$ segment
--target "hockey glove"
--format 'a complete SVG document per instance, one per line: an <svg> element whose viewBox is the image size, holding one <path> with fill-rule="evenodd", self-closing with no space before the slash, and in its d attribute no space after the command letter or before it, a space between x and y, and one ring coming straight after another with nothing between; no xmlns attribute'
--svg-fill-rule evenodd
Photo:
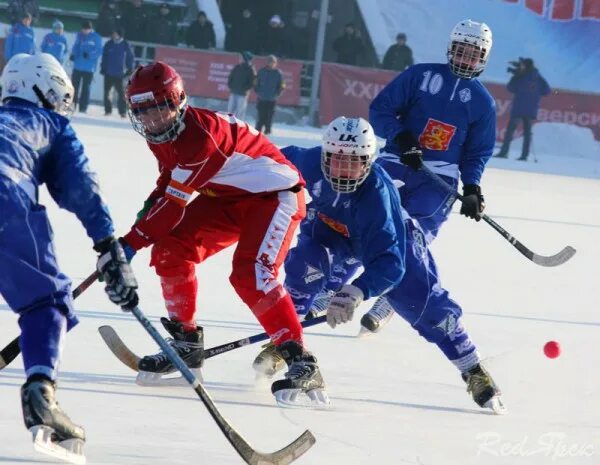
<svg viewBox="0 0 600 465"><path fill-rule="evenodd" d="M106 284L105 291L112 302L120 306L125 311L130 310L137 306L139 300L136 290L138 285L132 269L128 262L121 243L111 236L106 238L94 245L94 249L100 254L97 263L97 269L100 274L101 278Z"/></svg>
<svg viewBox="0 0 600 465"><path fill-rule="evenodd" d="M364 298L364 295L361 289L353 285L345 285L339 290L338 290L331 300L327 310L327 322L333 329L337 325L351 321L355 310L362 302Z"/></svg>
<svg viewBox="0 0 600 465"><path fill-rule="evenodd" d="M480 186L472 184L463 185L463 194L462 205L460 211L461 214L480 222L482 217L482 213L485 207L484 198L481 192Z"/></svg>
<svg viewBox="0 0 600 465"><path fill-rule="evenodd" d="M416 171L422 167L423 163L422 157L424 156L417 140L409 130L404 132L400 133L395 137L394 142L398 147L401 154L400 157L401 162Z"/></svg>

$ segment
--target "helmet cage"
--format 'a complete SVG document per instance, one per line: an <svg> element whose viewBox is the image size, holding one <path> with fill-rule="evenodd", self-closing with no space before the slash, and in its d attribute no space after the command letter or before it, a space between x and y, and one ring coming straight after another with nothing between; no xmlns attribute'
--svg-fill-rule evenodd
<svg viewBox="0 0 600 465"><path fill-rule="evenodd" d="M155 98L153 92L148 92L141 94L134 94L129 98L128 113L133 129L151 143L159 144L174 140L184 127L183 122L187 101L185 94L176 97L170 96Z"/></svg>
<svg viewBox="0 0 600 465"><path fill-rule="evenodd" d="M479 76L484 70L487 62L488 50L478 45L462 41L452 41L448 48L447 56L450 67L453 73L460 78L469 79Z"/></svg>
<svg viewBox="0 0 600 465"><path fill-rule="evenodd" d="M325 178L330 184L333 190L340 193L348 193L355 192L358 188L367 178L370 172L374 157L374 153L364 154L349 154L342 151L337 152L333 152L322 150L321 163L321 168ZM335 164L336 177L332 173L332 164Z"/></svg>

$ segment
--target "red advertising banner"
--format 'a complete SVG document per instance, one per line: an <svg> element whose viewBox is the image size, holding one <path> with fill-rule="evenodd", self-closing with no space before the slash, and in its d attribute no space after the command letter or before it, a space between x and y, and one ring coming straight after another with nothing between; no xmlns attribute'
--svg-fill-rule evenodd
<svg viewBox="0 0 600 465"><path fill-rule="evenodd" d="M155 60L164 61L175 68L183 78L188 95L222 99L228 99L229 93L227 82L229 74L235 65L241 60L238 54L232 54L175 48L171 47L156 47ZM286 85L286 87L278 101L282 105L298 105L300 100L300 76L302 68L302 63L298 61L286 60L279 62L278 67L282 71ZM257 71L266 64L266 57L254 57L253 64ZM253 91L250 98L251 101L257 99Z"/></svg>
<svg viewBox="0 0 600 465"><path fill-rule="evenodd" d="M368 117L368 107L370 102L386 84L396 76L394 72L333 64L323 64L321 78L320 124L325 125L339 115ZM567 91L555 90L549 95L542 98L537 120L541 122L557 122L576 125L590 128L594 133L596 140L600 140L600 94L584 94ZM498 117L497 124L497 140L502 141L510 114L510 104L513 96L506 89L504 85L498 84L484 83L496 100Z"/></svg>
<svg viewBox="0 0 600 465"><path fill-rule="evenodd" d="M343 115L350 116L360 116L368 120L368 108L371 101L381 90L388 83L396 76L395 72L327 63L323 63L321 71L320 94L320 124L325 125L332 121L335 117Z"/></svg>

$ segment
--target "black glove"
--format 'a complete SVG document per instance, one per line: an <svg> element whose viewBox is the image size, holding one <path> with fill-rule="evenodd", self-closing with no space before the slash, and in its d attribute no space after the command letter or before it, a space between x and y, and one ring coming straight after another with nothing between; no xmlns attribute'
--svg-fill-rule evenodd
<svg viewBox="0 0 600 465"><path fill-rule="evenodd" d="M83 52L82 55L84 59L88 59L89 57L89 56L88 52Z"/></svg>
<svg viewBox="0 0 600 465"><path fill-rule="evenodd" d="M480 186L473 184L463 185L463 195L462 204L460 212L461 214L480 222L482 217L482 213L485 207L484 198L481 192Z"/></svg>
<svg viewBox="0 0 600 465"><path fill-rule="evenodd" d="M126 311L136 307L139 301L136 290L138 285L132 269L127 260L126 255L121 244L114 237L110 236L102 240L94 245L94 249L100 254L97 263L97 269L101 276L101 280L106 283L105 290L110 300Z"/></svg>
<svg viewBox="0 0 600 465"><path fill-rule="evenodd" d="M70 62L71 61L74 61L75 58L73 54L72 53L69 57Z"/></svg>
<svg viewBox="0 0 600 465"><path fill-rule="evenodd" d="M416 171L420 169L423 164L423 159L422 161L423 154L418 142L410 131L407 131L400 133L395 137L394 142L398 147L401 153L400 158L401 162Z"/></svg>

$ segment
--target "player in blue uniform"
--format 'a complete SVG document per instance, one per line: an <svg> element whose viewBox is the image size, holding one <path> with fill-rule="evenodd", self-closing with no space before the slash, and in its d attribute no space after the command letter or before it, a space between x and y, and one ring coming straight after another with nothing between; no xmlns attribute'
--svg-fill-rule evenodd
<svg viewBox="0 0 600 465"><path fill-rule="evenodd" d="M484 71L492 45L492 34L487 24L466 20L458 23L451 32L447 51L448 63L425 63L412 66L401 73L378 94L370 105L369 119L377 135L385 139L386 144L377 161L400 186L402 205L413 219L418 220L429 244L436 237L442 224L447 220L452 208L453 198L429 179L428 175L419 169L423 163L456 190L460 178L462 182L464 199L459 213L479 221L485 205L480 185L484 168L494 149L496 130L495 100L477 78ZM361 321L364 330L377 331L394 315L390 308L378 301ZM356 269L355 265L339 268L328 287L329 293L352 276ZM317 298L314 309L322 308L328 297L326 293Z"/></svg>
<svg viewBox="0 0 600 465"><path fill-rule="evenodd" d="M38 186L45 184L54 200L62 207L76 214L100 255L98 269L104 279L111 300L122 306L135 305L137 301L136 282L119 244L113 237L113 224L106 206L99 195L99 189L81 144L67 118L73 110L73 87L68 76L55 58L47 53L37 55L17 54L5 65L0 82L2 89L0 113L0 288L0 294L12 310L18 314L21 333L19 343L22 353L27 379L21 390L22 404L25 425L34 434L34 441L52 454L78 460L85 440L84 430L70 420L55 400L55 382L65 332L77 324L71 296L71 280L58 269L52 239L53 235L44 206L38 203Z"/></svg>
<svg viewBox="0 0 600 465"><path fill-rule="evenodd" d="M315 297L327 287L335 267L350 264L364 267L364 271L350 284L344 284L336 290L327 306L327 321L332 327L351 320L354 312L363 300L384 295L386 304L410 324L428 341L436 344L448 359L460 370L474 399L479 405L501 410L499 392L490 377L481 369L477 352L461 322L462 310L441 285L433 258L429 252L424 233L416 220L412 219L402 207L399 193L392 180L381 166L373 163L376 153L376 140L371 126L364 119L340 117L331 123L325 133L322 146L309 149L287 147L281 150L301 172L312 200L307 206L307 216L301 225L297 246L290 251L285 263L286 278L285 285L300 315L312 308ZM255 360L254 367L260 373L272 375L284 366L283 359L268 345Z"/></svg>

